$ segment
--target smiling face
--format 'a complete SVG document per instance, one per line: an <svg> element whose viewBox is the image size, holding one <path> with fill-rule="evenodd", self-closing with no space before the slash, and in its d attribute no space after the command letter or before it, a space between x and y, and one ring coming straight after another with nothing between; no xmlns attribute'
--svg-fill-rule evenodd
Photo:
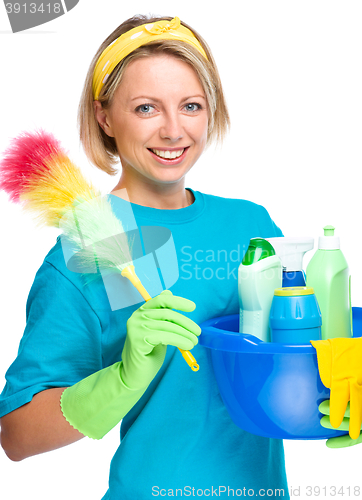
<svg viewBox="0 0 362 500"><path fill-rule="evenodd" d="M204 150L207 141L208 121L207 101L201 84L195 72L191 66L173 56L164 54L134 60L128 65L121 83L116 91L110 108L101 111L98 107L97 118L106 134L115 139L122 165L122 175L130 182L142 182L159 185L180 183Z"/></svg>

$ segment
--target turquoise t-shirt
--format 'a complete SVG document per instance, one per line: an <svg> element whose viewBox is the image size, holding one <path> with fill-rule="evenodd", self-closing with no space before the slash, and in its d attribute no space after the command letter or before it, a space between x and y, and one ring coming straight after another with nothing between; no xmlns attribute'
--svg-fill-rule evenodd
<svg viewBox="0 0 362 500"><path fill-rule="evenodd" d="M111 462L108 490L102 500L146 500L161 497L214 497L247 496L247 492L270 498L289 498L285 471L283 442L250 434L237 427L230 418L222 401L213 372L209 350L198 344L192 351L200 367L199 372L192 372L176 347L168 346L164 364L142 398L122 420L120 444ZM19 348L17 357L6 373L6 385L0 397L0 417L29 402L35 394L48 388L70 386L91 374L120 360L126 333L126 320L143 302L126 279L118 275L117 279L127 291L122 295L110 276L84 283L84 275L72 270L71 260L67 264L59 237L36 275L26 306L27 323ZM129 203L113 195L109 195L116 215L122 220L129 218L130 205L140 234L148 238L137 240L137 228L126 227L134 232L135 251L139 253L135 262L142 282L153 296L167 287L175 294L196 302L196 310L185 314L199 324L210 318L238 313L237 270L252 237L274 237L283 235L263 207L244 200L221 198L191 190L195 198L193 205L177 210L159 210Z"/></svg>

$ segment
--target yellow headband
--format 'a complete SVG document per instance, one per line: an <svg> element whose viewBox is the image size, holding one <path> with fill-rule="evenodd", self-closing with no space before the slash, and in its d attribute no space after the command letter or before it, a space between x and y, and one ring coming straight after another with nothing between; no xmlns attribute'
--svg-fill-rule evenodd
<svg viewBox="0 0 362 500"><path fill-rule="evenodd" d="M93 77L93 92L94 100L97 100L104 84L111 73L120 61L137 48L151 41L158 40L179 40L188 43L194 47L207 59L206 53L193 33L187 28L181 25L179 17L176 17L170 21L164 20L154 23L145 24L132 29L122 35L108 46L103 52L99 58L96 64Z"/></svg>

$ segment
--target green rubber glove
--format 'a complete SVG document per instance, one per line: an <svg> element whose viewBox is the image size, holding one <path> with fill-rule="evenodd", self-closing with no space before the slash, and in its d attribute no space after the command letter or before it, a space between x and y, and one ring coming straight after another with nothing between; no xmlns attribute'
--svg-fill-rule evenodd
<svg viewBox="0 0 362 500"><path fill-rule="evenodd" d="M319 411L325 415L320 422L323 427L330 429L344 431L348 433L350 426L349 418L350 416L350 403L348 402L347 408L345 412L343 420L340 426L336 429L331 425L330 420L330 400L324 400L319 406ZM330 448L341 448L353 446L357 444L362 443L362 434L361 432L357 439L352 439L348 434L336 437L330 438L326 441L326 445Z"/></svg>
<svg viewBox="0 0 362 500"><path fill-rule="evenodd" d="M172 309L190 312L196 308L195 303L182 297L174 296L169 290L164 292L145 303L131 315L127 323L127 334L122 354L122 361L114 364L93 374L74 385L64 390L60 402L63 415L72 426L83 434L94 439L100 439L112 429L128 412L142 396L162 365L166 355L167 345L172 345L185 350L190 350L197 344L201 329L195 322Z"/></svg>

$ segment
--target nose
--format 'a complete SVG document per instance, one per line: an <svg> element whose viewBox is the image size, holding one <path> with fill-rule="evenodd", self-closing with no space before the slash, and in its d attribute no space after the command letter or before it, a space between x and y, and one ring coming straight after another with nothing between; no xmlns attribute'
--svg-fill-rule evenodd
<svg viewBox="0 0 362 500"><path fill-rule="evenodd" d="M171 111L164 114L164 117L162 125L160 129L160 135L162 139L166 139L172 142L176 142L181 139L182 139L184 135L184 131L182 123L182 117L175 111Z"/></svg>

